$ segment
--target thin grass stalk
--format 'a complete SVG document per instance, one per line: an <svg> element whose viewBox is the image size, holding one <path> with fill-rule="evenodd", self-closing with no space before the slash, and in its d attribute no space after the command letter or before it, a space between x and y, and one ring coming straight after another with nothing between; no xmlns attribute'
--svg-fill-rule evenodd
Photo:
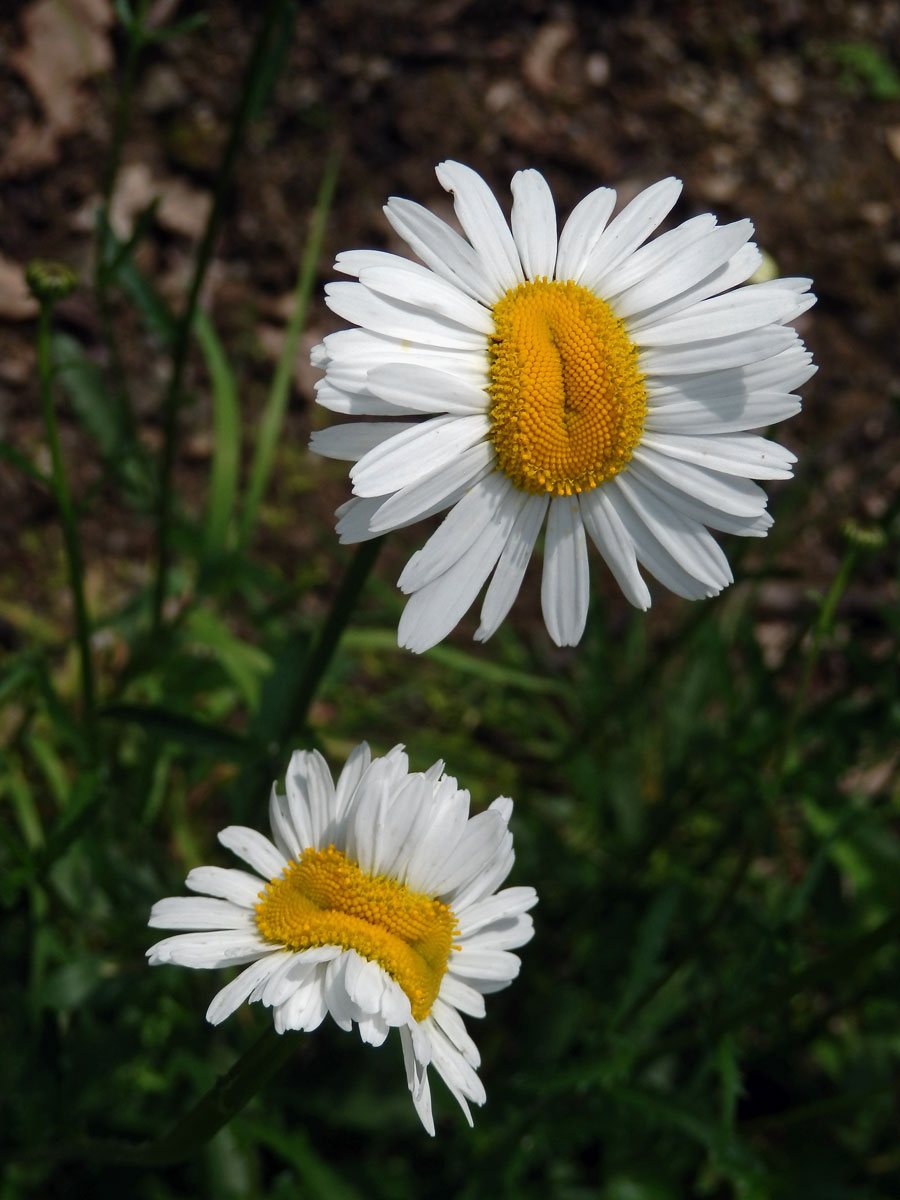
<svg viewBox="0 0 900 1200"><path fill-rule="evenodd" d="M284 342L267 402L261 419L240 522L238 539L240 548L246 550L252 539L258 515L259 506L267 488L286 411L292 370L300 334L305 325L329 213L332 205L340 164L341 150L333 147L326 161L299 268L293 304Z"/></svg>
<svg viewBox="0 0 900 1200"><path fill-rule="evenodd" d="M150 0L140 0L128 26L128 40L125 62L117 93L110 150L105 172L101 204L97 217L97 232L95 252L94 288L104 341L109 354L112 379L112 391L119 413L119 429L131 439L135 431L134 418L128 399L126 376L112 318L109 291L110 280L113 273L109 259L110 243L110 211L121 164L124 144L131 121L132 105L140 55L146 41L143 35L143 28Z"/></svg>
<svg viewBox="0 0 900 1200"><path fill-rule="evenodd" d="M90 625L83 588L84 570L79 531L61 447L52 390L53 370L51 347L53 301L45 297L40 300L37 345L37 367L43 419L51 458L52 487L59 511L74 611L76 637L79 653L83 719L88 757L94 760L97 748L96 695L90 644Z"/></svg>
<svg viewBox="0 0 900 1200"><path fill-rule="evenodd" d="M290 0L270 0L249 58L239 99L215 182L211 210L197 254L184 310L177 323L172 353L172 369L163 402L163 444L157 505L157 556L152 608L153 633L157 635L161 628L168 580L172 516L172 481L178 438L179 417L182 399L182 384L199 296L209 266L233 180L234 170L247 128L257 108L260 84L267 73L273 31L280 28L282 19L292 6Z"/></svg>

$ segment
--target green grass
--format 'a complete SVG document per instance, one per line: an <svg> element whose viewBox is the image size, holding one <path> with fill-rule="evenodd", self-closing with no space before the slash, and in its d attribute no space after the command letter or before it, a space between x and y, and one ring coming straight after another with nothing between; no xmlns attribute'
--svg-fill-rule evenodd
<svg viewBox="0 0 900 1200"><path fill-rule="evenodd" d="M694 606L666 597L647 614L632 612L598 568L588 632L577 651L556 651L536 615L537 577L532 570L512 617L485 648L459 634L419 659L396 648L395 546L374 565L337 547L320 504L286 513L264 495L277 460L287 390L285 356L266 401L262 450L241 404L242 383L209 317L171 314L133 257L106 232L109 300L132 305L164 353L173 353L178 320L191 320L193 349L208 370L214 452L202 498L171 491L167 564L126 589L109 579L88 589L93 690L56 613L32 614L12 584L1 600L18 642L0 666L0 896L4 909L0 1021L3 1049L0 1198L131 1195L138 1200L529 1198L625 1200L885 1200L900 1194L896 1085L900 1063L900 793L897 785L899 618L890 602L847 603L849 592L878 597L898 574L896 512L865 534L825 531L843 555L829 591L816 595L789 565L817 487L812 471L776 499L777 528L752 561L730 540L738 583L719 599ZM516 799L514 882L537 887L536 938L522 950L522 977L473 1025L489 1099L472 1132L436 1079L437 1139L426 1138L412 1110L396 1037L376 1052L331 1026L291 1039L289 1061L220 1133L172 1165L134 1165L138 1146L164 1137L271 1025L267 1011L246 1007L218 1029L205 1025L203 1011L227 975L145 966L152 902L182 892L185 873L199 863L231 864L214 837L229 822L266 828L268 789L294 747L321 747L335 769L363 737L380 753L402 740L417 770L442 757L481 808L501 793ZM102 487L83 498L77 515L145 522L172 481L132 438L128 409L109 409L109 381L73 337L54 337L52 383L92 443ZM297 522L309 521L309 557L288 567L255 547ZM4 460L53 498L54 483L20 446L3 445ZM796 585L796 604L772 621L761 595L773 580ZM300 331L316 255L306 252L299 272L292 337ZM63 553L29 541L30 553L66 588ZM310 237L320 240L335 176L329 165ZM256 111L273 83L269 59L263 77L249 80ZM163 622L153 623L154 590L164 580ZM322 483L334 473L303 458L301 468Z"/></svg>

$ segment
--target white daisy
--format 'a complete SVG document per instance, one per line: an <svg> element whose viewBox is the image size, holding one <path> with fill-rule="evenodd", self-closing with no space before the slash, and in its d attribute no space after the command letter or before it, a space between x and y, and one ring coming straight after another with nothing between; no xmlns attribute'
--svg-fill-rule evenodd
<svg viewBox="0 0 900 1200"><path fill-rule="evenodd" d="M335 268L359 280L327 285L327 305L358 328L330 334L313 352L313 364L326 371L316 393L319 404L338 413L378 418L316 432L310 448L323 455L350 461L354 498L338 510L341 541L358 542L451 508L444 522L400 574L399 586L410 596L399 626L399 644L421 652L448 635L490 577L475 638L485 640L496 630L513 603L540 530L546 526L541 600L548 632L558 645L576 645L584 631L588 602L587 532L630 603L646 610L651 598L638 564L678 595L691 599L715 595L733 579L726 558L709 530L763 537L771 524L764 491L752 480L788 477L795 455L748 431L791 416L801 407L793 391L816 370L790 322L814 303L808 279L790 278L740 288L762 261L747 219L719 227L711 214L697 216L647 242L679 197L681 182L670 177L643 191L612 220L616 192L601 187L578 203L559 235L550 187L536 170L514 175L511 230L487 184L467 166L447 161L436 168L438 180L450 193L467 241L429 211L409 200L391 197L385 209L389 222L425 265L377 250L339 253Z"/></svg>
<svg viewBox="0 0 900 1200"><path fill-rule="evenodd" d="M402 745L374 761L365 742L353 750L335 786L325 760L316 752L294 752L288 770L284 797L272 786L269 815L274 843L253 829L231 826L218 839L258 873L208 866L191 870L185 884L203 898L168 897L152 906L151 927L192 931L163 939L147 952L151 964L170 963L199 968L251 964L216 995L205 1015L218 1025L246 1000L272 1007L276 1031L314 1030L328 1014L348 1032L356 1021L362 1041L380 1046L393 1026L399 1029L408 1082L415 1108L429 1133L434 1133L427 1068L434 1065L472 1124L468 1101L482 1105L486 1094L476 1071L481 1059L460 1015L484 1016L484 995L504 988L519 974L519 958L510 951L526 943L534 932L528 911L538 900L533 887L498 888L512 868L511 799L498 798L482 813L469 818L469 796L437 761L426 773L410 772Z"/></svg>

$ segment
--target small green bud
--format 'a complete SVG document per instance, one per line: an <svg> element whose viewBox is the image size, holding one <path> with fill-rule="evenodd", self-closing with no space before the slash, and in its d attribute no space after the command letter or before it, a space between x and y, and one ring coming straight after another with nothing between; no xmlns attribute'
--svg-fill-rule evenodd
<svg viewBox="0 0 900 1200"><path fill-rule="evenodd" d="M25 281L32 295L42 304L53 304L71 294L78 285L78 276L72 267L59 261L35 259L28 263L25 270Z"/></svg>
<svg viewBox="0 0 900 1200"><path fill-rule="evenodd" d="M887 535L884 529L878 525L863 525L852 518L846 518L841 526L842 535L849 545L865 550L880 550L887 544Z"/></svg>

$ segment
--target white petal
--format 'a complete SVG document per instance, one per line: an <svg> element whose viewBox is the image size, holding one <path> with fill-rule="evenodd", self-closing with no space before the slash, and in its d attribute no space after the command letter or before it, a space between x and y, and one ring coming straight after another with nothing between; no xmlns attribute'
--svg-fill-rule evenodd
<svg viewBox="0 0 900 1200"><path fill-rule="evenodd" d="M674 229L662 234L633 252L624 262L606 271L594 280L594 290L607 299L619 294L657 272L664 265L701 239L716 226L716 218L710 214L704 214L690 219Z"/></svg>
<svg viewBox="0 0 900 1200"><path fill-rule="evenodd" d="M442 802L429 808L423 806L422 815L424 820L412 828L408 842L410 849L404 868L398 870L398 877L413 891L436 894L437 890L432 885L437 873L441 870L446 857L454 852L462 837L467 823L470 797L467 791L445 788L441 793Z"/></svg>
<svg viewBox="0 0 900 1200"><path fill-rule="evenodd" d="M665 217L677 200L682 188L682 182L670 176L647 188L636 197L616 216L597 241L588 261L576 282L593 289L593 280L600 277L625 258L646 240Z"/></svg>
<svg viewBox="0 0 900 1200"><path fill-rule="evenodd" d="M463 452L456 458L424 479L400 489L380 506L369 522L372 532L381 532L400 527L422 519L426 515L430 515L453 502L460 492L472 488L492 470L495 462L495 451L489 442L481 441Z"/></svg>
<svg viewBox="0 0 900 1200"><path fill-rule="evenodd" d="M476 539L498 514L505 498L515 492L507 478L496 471L481 481L467 493L451 511L423 548L410 558L398 581L401 589L407 593L417 590L437 578L453 566L474 543Z"/></svg>
<svg viewBox="0 0 900 1200"><path fill-rule="evenodd" d="M470 985L452 974L452 968L442 977L440 993L442 999L451 1004L460 1011L476 1018L484 1018L486 1011L483 995Z"/></svg>
<svg viewBox="0 0 900 1200"><path fill-rule="evenodd" d="M388 221L414 252L428 267L464 290L474 298L490 305L502 294L490 280L478 254L457 232L427 209L405 198L391 197L384 209Z"/></svg>
<svg viewBox="0 0 900 1200"><path fill-rule="evenodd" d="M396 406L422 413L451 413L465 416L489 411L490 398L486 391L450 373L414 364L392 363L372 368L366 381L371 391Z"/></svg>
<svg viewBox="0 0 900 1200"><path fill-rule="evenodd" d="M259 877L235 868L229 869L211 866L205 866L191 869L186 880L186 885L190 890L203 893L230 901L245 908L252 909L257 904L264 885Z"/></svg>
<svg viewBox="0 0 900 1200"><path fill-rule="evenodd" d="M335 514L339 518L335 527L341 544L355 544L379 536L378 532L371 530L370 525L387 496L360 498L354 497L338 507Z"/></svg>
<svg viewBox="0 0 900 1200"><path fill-rule="evenodd" d="M383 267L405 272L423 279L432 279L435 275L429 268L406 257L385 251L365 249L338 252L335 259L334 269L342 273L359 279L363 271L373 268Z"/></svg>
<svg viewBox="0 0 900 1200"><path fill-rule="evenodd" d="M668 300L694 286L723 264L745 244L752 235L753 227L749 220L742 220L728 225L715 227L651 275L617 295L612 305L617 316L627 318Z"/></svg>
<svg viewBox="0 0 900 1200"><path fill-rule="evenodd" d="M325 285L326 305L344 319L376 333L429 346L462 349L481 349L484 344L484 335L453 321L381 296L373 292L362 284L353 282L336 282Z"/></svg>
<svg viewBox="0 0 900 1200"><path fill-rule="evenodd" d="M671 591L687 599L698 599L718 594L730 580L730 572L720 550L716 559L710 546L718 548L707 531L671 510L665 510L652 493L644 489L629 487L621 474L612 481L615 506L633 541L638 560ZM701 539L701 532L709 540L704 544Z"/></svg>
<svg viewBox="0 0 900 1200"><path fill-rule="evenodd" d="M577 496L557 496L550 500L544 555L541 594L542 610L549 634L558 646L576 645L580 641L586 622L589 597L589 568L584 530Z"/></svg>
<svg viewBox="0 0 900 1200"><path fill-rule="evenodd" d="M511 188L514 199L511 216L512 231L526 277L531 281L540 277L553 278L557 251L557 232L555 207L551 191L544 177L536 170L530 169L517 172L512 180Z"/></svg>
<svg viewBox="0 0 900 1200"><path fill-rule="evenodd" d="M324 340L329 352L326 380L335 387L351 393L366 391L368 373L379 365L402 363L431 367L464 379L474 386L483 387L488 383L488 361L483 338L476 348L460 349L416 345L404 339L377 334L367 329L349 328L328 335Z"/></svg>
<svg viewBox="0 0 900 1200"><path fill-rule="evenodd" d="M380 496L421 480L488 435L490 427L489 419L485 414L466 417L435 417L397 435L365 455L350 472L355 494L364 497Z"/></svg>
<svg viewBox="0 0 900 1200"><path fill-rule="evenodd" d="M646 468L639 462L633 462L629 469L635 480L649 488L665 503L686 517L714 529L743 536L764 536L773 523L771 516L764 511L754 517L736 516L723 512L689 495Z"/></svg>
<svg viewBox="0 0 900 1200"><path fill-rule="evenodd" d="M425 1129L432 1137L435 1133L426 1066L417 1059L413 1048L412 1035L409 1027L401 1027L400 1032L401 1044L408 1085L416 1111Z"/></svg>
<svg viewBox="0 0 900 1200"><path fill-rule="evenodd" d="M747 294L752 289L739 289L725 295L711 298L674 315L666 321L647 326L631 335L632 342L642 347L673 345L717 337L731 336L774 323L790 319L797 315L797 301L790 292L774 292L770 295Z"/></svg>
<svg viewBox="0 0 900 1200"><path fill-rule="evenodd" d="M355 461L361 458L374 448L405 431L418 428L418 422L407 422L380 421L376 422L359 422L335 426L312 432L308 449L321 456L340 460Z"/></svg>
<svg viewBox="0 0 900 1200"><path fill-rule="evenodd" d="M739 335L640 351L639 368L648 376L690 374L696 372L714 371L743 366L772 357L799 341L795 330L782 326L770 326Z"/></svg>
<svg viewBox="0 0 900 1200"><path fill-rule="evenodd" d="M600 486L579 496L583 521L586 529L626 598L634 606L645 611L651 606L650 594L638 568L633 542L608 496L604 487Z"/></svg>
<svg viewBox="0 0 900 1200"><path fill-rule="evenodd" d="M288 797L278 794L276 783L271 786L269 809L269 819L275 844L281 854L288 860L296 860L304 847L300 844L293 824L290 817Z"/></svg>
<svg viewBox="0 0 900 1200"><path fill-rule="evenodd" d="M477 949L499 949L506 950L515 949L524 945L533 938L534 928L532 917L528 914L521 914L496 923L466 939L464 945Z"/></svg>
<svg viewBox="0 0 900 1200"><path fill-rule="evenodd" d="M428 890L438 896L448 895L469 880L480 875L485 865L493 856L507 832L506 823L499 814L488 809L468 821L456 846L446 853L443 860L429 876Z"/></svg>
<svg viewBox="0 0 900 1200"><path fill-rule="evenodd" d="M516 246L496 198L484 180L472 169L457 162L445 161L436 168L436 175L443 188L453 194L455 212L466 235L482 261L486 275L501 294L524 280Z"/></svg>
<svg viewBox="0 0 900 1200"><path fill-rule="evenodd" d="M367 1016L361 1016L358 1022L358 1028L361 1040L365 1043L376 1047L382 1045L388 1036L391 1027L385 1022L381 1014L374 1014Z"/></svg>
<svg viewBox="0 0 900 1200"><path fill-rule="evenodd" d="M342 822L352 809L356 790L361 779L371 763L371 751L367 742L361 742L352 750L338 779L335 791L335 822Z"/></svg>
<svg viewBox="0 0 900 1200"><path fill-rule="evenodd" d="M380 1012L381 1001L385 990L385 972L377 962L367 960L354 952L352 959L348 962L346 972L346 985L348 994L352 1000L364 1013L373 1014Z"/></svg>
<svg viewBox="0 0 900 1200"><path fill-rule="evenodd" d="M337 1025L347 1032L351 1031L353 1019L353 1008L345 988L345 974L348 956L345 954L327 964L325 972L324 997L330 1014Z"/></svg>
<svg viewBox="0 0 900 1200"><path fill-rule="evenodd" d="M302 752L296 751L292 755L285 774L286 793L289 817L294 830L294 842L300 852L315 846L315 837L311 817L306 780L306 772Z"/></svg>
<svg viewBox="0 0 900 1200"><path fill-rule="evenodd" d="M217 931L182 933L162 940L149 948L146 953L151 965L170 963L193 968L209 969L252 962L276 947L266 943L256 934L251 934L242 930Z"/></svg>
<svg viewBox="0 0 900 1200"><path fill-rule="evenodd" d="M215 995L206 1012L206 1021L217 1026L235 1011L245 1002L256 987L262 982L279 966L284 951L274 951L253 963Z"/></svg>
<svg viewBox="0 0 900 1200"><path fill-rule="evenodd" d="M697 435L736 432L765 427L794 416L801 408L800 399L791 393L775 392L745 392L721 397L711 402L702 402L685 397L668 396L649 403L644 428L647 433L666 435L676 433Z"/></svg>
<svg viewBox="0 0 900 1200"><path fill-rule="evenodd" d="M736 476L726 476L659 453L642 443L633 454L635 460L682 492L726 513L743 517L756 517L765 509L767 501L766 494L760 486L748 479Z"/></svg>
<svg viewBox="0 0 900 1200"><path fill-rule="evenodd" d="M408 417L410 411L373 395L365 389L364 378L356 385L356 390L350 390L336 385L336 376L341 373L337 368L333 376L317 381L315 385L316 403L326 410L340 414L353 416ZM347 376L346 370L342 375Z"/></svg>
<svg viewBox="0 0 900 1200"><path fill-rule="evenodd" d="M267 1007L276 1007L282 1004L300 987L306 982L315 968L302 962L300 954L293 951L282 953L280 964L269 976L266 981L254 989L253 1000L259 1000Z"/></svg>
<svg viewBox="0 0 900 1200"><path fill-rule="evenodd" d="M494 332L494 322L490 310L470 297L453 284L430 272L411 274L409 270L374 265L363 270L360 276L360 282L381 296L447 319L459 325L487 336Z"/></svg>
<svg viewBox="0 0 900 1200"><path fill-rule="evenodd" d="M527 911L537 903L538 898L535 889L531 887L513 887L491 896L470 906L465 912L457 913L460 937L468 937L495 922L516 916Z"/></svg>
<svg viewBox="0 0 900 1200"><path fill-rule="evenodd" d="M678 460L722 473L756 479L782 479L792 477L792 464L796 462L796 456L776 442L752 434L742 433L705 437L671 434L663 435L645 434L642 440L643 447Z"/></svg>
<svg viewBox="0 0 900 1200"><path fill-rule="evenodd" d="M521 963L518 957L510 952L499 950L486 950L471 949L464 947L452 956L452 970L456 976L468 981L509 983L518 975Z"/></svg>
<svg viewBox="0 0 900 1200"><path fill-rule="evenodd" d="M557 255L556 278L561 281L575 281L579 280L586 264L605 228L616 202L616 193L613 189L602 187L590 193L580 201L572 211L561 232Z"/></svg>
<svg viewBox="0 0 900 1200"><path fill-rule="evenodd" d="M762 263L762 255L755 243L747 242L736 251L728 261L713 269L696 284L659 303L631 316L628 323L629 331L635 331L657 321L662 320L710 296L725 292L750 278Z"/></svg>
<svg viewBox="0 0 900 1200"><path fill-rule="evenodd" d="M773 355L751 363L726 369L668 376L659 374L645 381L650 403L660 403L665 396L687 397L694 400L714 402L721 396L754 391L769 391L790 392L810 378L818 370L811 362L811 354L803 348L799 338L794 338L790 345Z"/></svg>
<svg viewBox="0 0 900 1200"><path fill-rule="evenodd" d="M156 902L152 907L148 923L149 927L177 930L189 930L196 931L233 929L237 930L256 929L253 912L237 906L226 900L203 897L169 897Z"/></svg>
<svg viewBox="0 0 900 1200"><path fill-rule="evenodd" d="M466 551L446 572L414 593L405 607L398 628L398 644L420 654L446 637L468 610L496 563L507 540L521 502L517 497L510 497L509 502L503 505L494 520L474 538Z"/></svg>
<svg viewBox="0 0 900 1200"><path fill-rule="evenodd" d="M280 1033L290 1030L311 1032L321 1024L327 1014L327 1005L325 1000L323 980L317 975L313 975L298 988L284 1003L274 1010L275 1029Z"/></svg>
<svg viewBox="0 0 900 1200"><path fill-rule="evenodd" d="M468 1033L462 1018L455 1008L439 997L436 998L429 1016L469 1065L476 1069L480 1063L480 1055L475 1043Z"/></svg>
<svg viewBox="0 0 900 1200"><path fill-rule="evenodd" d="M494 633L508 613L518 593L548 506L549 497L545 496L529 496L519 510L498 563L486 592L482 607L480 624L475 634L475 641L485 641Z"/></svg>
<svg viewBox="0 0 900 1200"><path fill-rule="evenodd" d="M239 826L229 826L218 833L219 842L257 870L264 879L268 880L281 875L286 865L286 861L273 844L256 830Z"/></svg>

